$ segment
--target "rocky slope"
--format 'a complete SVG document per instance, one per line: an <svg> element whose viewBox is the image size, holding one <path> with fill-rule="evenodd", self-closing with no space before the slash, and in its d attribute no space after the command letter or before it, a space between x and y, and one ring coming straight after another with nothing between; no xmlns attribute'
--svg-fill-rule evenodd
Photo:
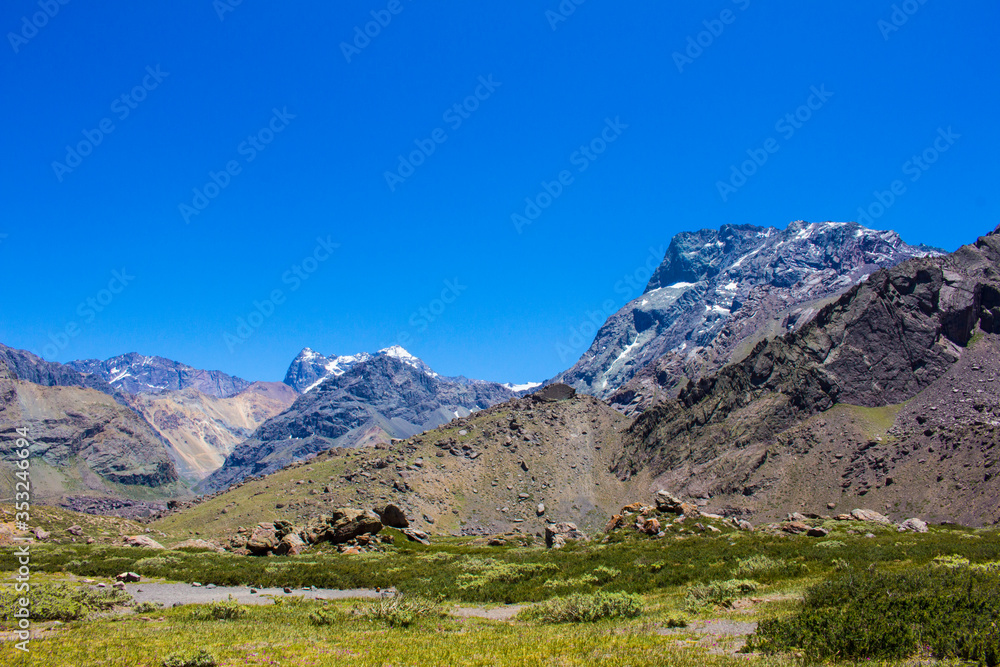
<svg viewBox="0 0 1000 667"><path fill-rule="evenodd" d="M200 370L163 357L141 355L135 352L113 357L103 361L95 359L73 361L66 365L75 370L102 379L116 389L128 394L155 394L163 391L193 388L204 394L217 397L233 396L250 386L251 382L217 371Z"/></svg>
<svg viewBox="0 0 1000 667"><path fill-rule="evenodd" d="M169 442L171 455L182 478L194 482L199 481L221 467L227 455L241 442L247 439L260 424L291 406L299 394L295 390L282 383L256 382L234 396L221 398L204 394L193 388L176 391L163 391L155 394L143 393L128 397L128 404L147 419Z"/></svg>
<svg viewBox="0 0 1000 667"><path fill-rule="evenodd" d="M642 410L655 400L674 395L677 381L713 372L733 358L746 353L754 342L768 335L787 332L807 321L821 305L879 269L934 251L905 244L896 233L871 230L854 223L806 223L798 220L782 230L745 225L724 225L720 229L681 233L673 238L663 261L650 279L644 293L617 312L600 328L591 347L574 366L551 380L566 383L586 393L607 398L628 414Z"/></svg>
<svg viewBox="0 0 1000 667"><path fill-rule="evenodd" d="M5 488L13 489L13 464L17 438L16 429L27 428L29 432L32 498L35 503L54 503L69 493L147 498L155 498L184 492L177 484L178 475L162 438L143 418L107 394L87 387L73 386L47 386L19 379L4 365L0 365L0 472Z"/></svg>
<svg viewBox="0 0 1000 667"><path fill-rule="evenodd" d="M883 503L889 512L899 509L931 518L980 524L1000 520L996 499L1000 491L993 468L996 463L1000 406L994 386L1000 366L1000 235L997 231L950 255L911 260L875 274L827 306L795 332L757 344L745 359L681 389L678 399L656 405L635 419L623 437L623 450L613 467L621 480L638 473L652 475L654 483L689 495L711 497L713 504L738 506L766 514L769 508L834 503L860 496Z"/></svg>
<svg viewBox="0 0 1000 667"><path fill-rule="evenodd" d="M396 352L396 354L377 354L339 374L332 374L311 390L299 397L289 409L261 425L248 440L236 447L226 460L222 468L205 480L201 487L208 491L218 490L247 476L274 471L295 460L337 446L356 446L388 441L392 438L405 438L514 397L513 391L497 383L483 382L455 382L440 377L416 359Z"/></svg>
<svg viewBox="0 0 1000 667"><path fill-rule="evenodd" d="M407 439L355 449L337 447L268 475L248 478L224 491L181 507L155 524L160 530L179 537L195 531L215 539L234 534L239 526L251 526L260 521L303 523L341 506L380 509L391 503L403 509L411 526L434 533L494 534L517 528L531 533L543 531L548 520L572 520L588 531L601 529L609 516L650 484L641 473L623 483L609 471L618 451L614 445L629 421L600 400L566 391L559 394L557 385L535 395L510 400Z"/></svg>

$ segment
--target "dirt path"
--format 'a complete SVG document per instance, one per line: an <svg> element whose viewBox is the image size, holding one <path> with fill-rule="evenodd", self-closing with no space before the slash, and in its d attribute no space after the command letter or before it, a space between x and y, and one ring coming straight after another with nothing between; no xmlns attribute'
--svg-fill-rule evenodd
<svg viewBox="0 0 1000 667"><path fill-rule="evenodd" d="M138 602L158 602L168 607L178 604L202 604L215 601L226 601L230 595L242 604L273 604L273 598L297 596L314 599L377 598L384 594L395 594L393 589L377 592L372 589L354 589L346 590L324 589L294 589L288 594L281 588L260 588L254 593L247 587L220 586L212 588L206 586L198 587L181 583L135 583L126 585L126 591Z"/></svg>

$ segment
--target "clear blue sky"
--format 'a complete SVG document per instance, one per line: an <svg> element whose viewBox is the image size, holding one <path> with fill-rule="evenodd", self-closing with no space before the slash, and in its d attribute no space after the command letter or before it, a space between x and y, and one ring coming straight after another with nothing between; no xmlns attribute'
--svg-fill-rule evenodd
<svg viewBox="0 0 1000 667"><path fill-rule="evenodd" d="M61 361L139 351L256 379L281 380L291 358L305 345L328 354L371 351L400 341L440 373L516 382L546 379L572 364L587 345L570 346L571 333L610 300L617 307L639 292L618 281L642 268L679 231L737 223L784 226L791 220L851 220L897 179L906 188L871 224L899 231L906 240L954 249L999 223L997 3L910 0L894 18L893 2L584 2L557 21L558 2L424 0L276 3L212 1L69 3L27 1L11 0L0 11L0 66L4 127L0 137L0 261L3 271L0 341ZM733 191L718 187L741 162L764 153L768 160ZM531 224L514 225L546 181L557 195ZM240 332L237 322L277 290L283 301ZM429 152L411 172L398 158L419 148ZM936 161L922 169L906 162L927 149ZM224 186L199 199L212 171ZM322 249L318 237L340 246Z"/></svg>

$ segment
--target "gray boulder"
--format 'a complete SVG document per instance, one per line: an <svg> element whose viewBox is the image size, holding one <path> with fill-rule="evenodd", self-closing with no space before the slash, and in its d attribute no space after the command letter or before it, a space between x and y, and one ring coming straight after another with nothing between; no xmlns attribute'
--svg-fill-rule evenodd
<svg viewBox="0 0 1000 667"><path fill-rule="evenodd" d="M566 522L562 522L546 526L545 534L546 546L549 548L560 548L566 545L566 542L572 540L585 541L588 539L585 534L579 531L574 523Z"/></svg>
<svg viewBox="0 0 1000 667"><path fill-rule="evenodd" d="M920 519L915 517L906 520L899 524L898 529L897 527L898 532L905 532L909 531L913 532L924 533L928 532L928 527L927 523Z"/></svg>

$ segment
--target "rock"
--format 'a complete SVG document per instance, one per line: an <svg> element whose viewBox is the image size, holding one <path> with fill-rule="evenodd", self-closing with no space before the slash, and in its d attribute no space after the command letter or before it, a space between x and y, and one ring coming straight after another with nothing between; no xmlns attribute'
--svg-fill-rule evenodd
<svg viewBox="0 0 1000 667"><path fill-rule="evenodd" d="M559 383L555 383L542 388L531 395L531 398L536 401L551 402L565 400L572 398L576 395L576 390L568 385Z"/></svg>
<svg viewBox="0 0 1000 667"><path fill-rule="evenodd" d="M289 587L283 587L283 589L282 589L285 594L289 594L292 593L292 589Z"/></svg>
<svg viewBox="0 0 1000 667"><path fill-rule="evenodd" d="M636 502L622 507L620 513L624 515L624 514L629 513L637 513L641 511L644 505L640 502Z"/></svg>
<svg viewBox="0 0 1000 667"><path fill-rule="evenodd" d="M786 521L800 522L804 522L809 518L798 512L794 512L787 515Z"/></svg>
<svg viewBox="0 0 1000 667"><path fill-rule="evenodd" d="M429 536L426 532L411 528L401 530L405 536L412 541L418 542L424 545L430 545Z"/></svg>
<svg viewBox="0 0 1000 667"><path fill-rule="evenodd" d="M206 589L214 589L218 587L215 584L211 583L207 585L206 584Z"/></svg>
<svg viewBox="0 0 1000 667"><path fill-rule="evenodd" d="M123 590L125 589L125 583L121 581L118 581L113 584L114 589Z"/></svg>
<svg viewBox="0 0 1000 667"><path fill-rule="evenodd" d="M660 522L655 518L649 518L643 521L639 530L646 535L657 535L661 530Z"/></svg>
<svg viewBox="0 0 1000 667"><path fill-rule="evenodd" d="M145 535L137 535L133 536L128 536L124 537L124 542L126 546L161 550L165 550L165 547L151 538Z"/></svg>
<svg viewBox="0 0 1000 667"><path fill-rule="evenodd" d="M849 514L839 514L835 516L834 515L834 520L841 521L846 521L853 520L853 517Z"/></svg>
<svg viewBox="0 0 1000 667"><path fill-rule="evenodd" d="M897 529L900 532L905 532L909 531L923 533L928 532L928 524L919 518L911 518L900 523Z"/></svg>
<svg viewBox="0 0 1000 667"><path fill-rule="evenodd" d="M850 516L855 520L860 521L865 521L878 523L886 525L892 525L893 522L887 517L875 511L866 509L853 509Z"/></svg>
<svg viewBox="0 0 1000 667"><path fill-rule="evenodd" d="M692 518L696 518L700 516L700 511L697 506L689 503L683 502L680 506L681 512L684 516Z"/></svg>
<svg viewBox="0 0 1000 667"><path fill-rule="evenodd" d="M627 522L626 518L622 515L614 515L605 526L604 531L605 533L609 533L620 528L624 526Z"/></svg>
<svg viewBox="0 0 1000 667"><path fill-rule="evenodd" d="M546 526L545 533L546 546L549 548L560 548L565 546L567 540L574 540L587 541L586 535L579 531L574 523L566 522L561 522Z"/></svg>
<svg viewBox="0 0 1000 667"><path fill-rule="evenodd" d="M670 493L664 490L659 490L656 494L655 499L657 510L678 514L682 513L681 507L682 501Z"/></svg>
<svg viewBox="0 0 1000 667"><path fill-rule="evenodd" d="M493 537L488 540L487 545L490 546L502 546L506 545L506 540L498 537Z"/></svg>
<svg viewBox="0 0 1000 667"><path fill-rule="evenodd" d="M836 508L836 503L834 502L830 502L828 503L827 504L827 508L831 510Z"/></svg>
<svg viewBox="0 0 1000 667"><path fill-rule="evenodd" d="M36 528L34 532L35 538L41 541L47 540L50 537L51 533L40 528Z"/></svg>
<svg viewBox="0 0 1000 667"><path fill-rule="evenodd" d="M172 549L176 550L184 548L192 548L207 549L221 554L224 550L221 546L209 541L201 539L188 539L173 546Z"/></svg>
<svg viewBox="0 0 1000 667"><path fill-rule="evenodd" d="M791 522L787 522L781 525L781 530L793 534L798 534L807 533L811 527L801 522L793 521Z"/></svg>
<svg viewBox="0 0 1000 667"><path fill-rule="evenodd" d="M536 508L536 515L540 516L544 515L545 511L545 507L544 503L539 503Z"/></svg>
<svg viewBox="0 0 1000 667"><path fill-rule="evenodd" d="M814 537L824 537L828 535L829 531L821 527L812 527L806 532L807 536Z"/></svg>
<svg viewBox="0 0 1000 667"><path fill-rule="evenodd" d="M246 547L253 555L265 555L274 549L277 545L279 540L273 523L262 523L255 527L250 537L246 543Z"/></svg>
<svg viewBox="0 0 1000 667"><path fill-rule="evenodd" d="M338 508L330 518L332 522L331 528L327 531L331 542L338 544L346 542L362 534L376 534L382 529L383 525L376 515L362 510L347 508Z"/></svg>
<svg viewBox="0 0 1000 667"><path fill-rule="evenodd" d="M709 523L706 527L709 532L716 533L721 533L720 529L710 524Z"/></svg>
<svg viewBox="0 0 1000 667"><path fill-rule="evenodd" d="M139 582L141 578L139 574L132 572L122 572L115 576L116 581L123 582Z"/></svg>
<svg viewBox="0 0 1000 667"><path fill-rule="evenodd" d="M72 535L77 536L82 536L83 532L83 528L78 525L74 525L66 529L66 532Z"/></svg>
<svg viewBox="0 0 1000 667"><path fill-rule="evenodd" d="M192 587L202 587L202 583L196 581L191 583Z"/></svg>
<svg viewBox="0 0 1000 667"><path fill-rule="evenodd" d="M400 508L393 504L388 504L379 514L379 519L383 525L395 528L407 528L409 523L404 513Z"/></svg>
<svg viewBox="0 0 1000 667"><path fill-rule="evenodd" d="M285 535L281 540L275 549L275 553L291 555L298 555L307 549L308 545L298 534L293 532Z"/></svg>
<svg viewBox="0 0 1000 667"><path fill-rule="evenodd" d="M95 543L95 539L92 537L88 536L85 540L85 543L89 545Z"/></svg>

